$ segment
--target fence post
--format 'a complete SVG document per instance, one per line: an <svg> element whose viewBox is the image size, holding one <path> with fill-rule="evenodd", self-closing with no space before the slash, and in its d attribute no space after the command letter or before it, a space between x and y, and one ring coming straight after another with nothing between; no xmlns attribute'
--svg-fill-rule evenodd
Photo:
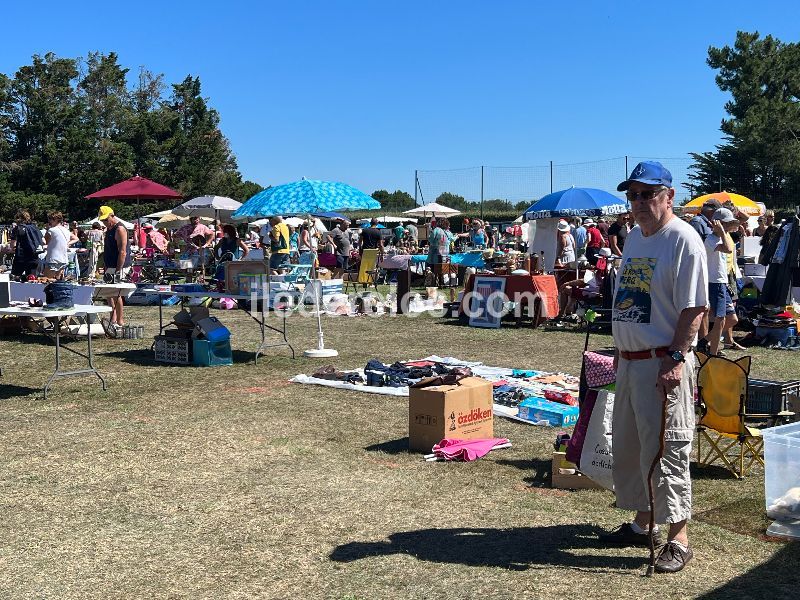
<svg viewBox="0 0 800 600"><path fill-rule="evenodd" d="M550 164L550 193L553 193L553 162L551 159Z"/></svg>
<svg viewBox="0 0 800 600"><path fill-rule="evenodd" d="M480 199L480 216L481 222L483 219L484 189L484 166L481 166L481 176Z"/></svg>
<svg viewBox="0 0 800 600"><path fill-rule="evenodd" d="M417 194L418 186L418 170L415 169L414 174L415 183L414 184L414 194L415 208L418 204Z"/></svg>
<svg viewBox="0 0 800 600"><path fill-rule="evenodd" d="M628 170L628 157L629 156L625 155L625 167L624 178L627 179L629 171Z"/></svg>

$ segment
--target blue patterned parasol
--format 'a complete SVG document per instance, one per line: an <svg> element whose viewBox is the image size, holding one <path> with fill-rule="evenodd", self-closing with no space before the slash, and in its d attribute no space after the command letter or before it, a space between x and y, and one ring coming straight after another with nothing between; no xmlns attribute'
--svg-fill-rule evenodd
<svg viewBox="0 0 800 600"><path fill-rule="evenodd" d="M298 215L330 211L380 209L380 203L376 200L353 187L344 183L305 179L269 188L256 194L246 201L233 215L233 219L240 220L277 216Z"/></svg>

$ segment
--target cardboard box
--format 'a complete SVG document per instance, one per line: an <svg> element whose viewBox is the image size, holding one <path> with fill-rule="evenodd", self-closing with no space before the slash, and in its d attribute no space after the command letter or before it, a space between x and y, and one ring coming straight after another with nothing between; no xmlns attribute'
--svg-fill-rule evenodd
<svg viewBox="0 0 800 600"><path fill-rule="evenodd" d="M267 277L263 274L243 273L237 276L238 284L238 294L249 295L254 292L260 294L266 291L268 282Z"/></svg>
<svg viewBox="0 0 800 600"><path fill-rule="evenodd" d="M562 489L603 489L599 485L589 478L579 472L574 464L567 461L564 452L554 452L552 461L551 478L551 487ZM562 471L574 470L574 473L566 473Z"/></svg>
<svg viewBox="0 0 800 600"><path fill-rule="evenodd" d="M561 427L573 425L577 423L579 412L579 407L567 405L537 397L530 397L525 399L520 403L519 408L518 417L525 420L535 422L544 420L553 426Z"/></svg>
<svg viewBox="0 0 800 600"><path fill-rule="evenodd" d="M413 451L430 452L433 445L445 438L472 439L493 438L492 383L480 378L470 377L461 380L456 385L433 386L422 388L410 388L409 393L409 449Z"/></svg>
<svg viewBox="0 0 800 600"><path fill-rule="evenodd" d="M235 294L239 294L239 283L238 279L239 275L244 273L251 274L266 274L267 270L266 266L263 262L253 261L228 261L224 263L226 293Z"/></svg>

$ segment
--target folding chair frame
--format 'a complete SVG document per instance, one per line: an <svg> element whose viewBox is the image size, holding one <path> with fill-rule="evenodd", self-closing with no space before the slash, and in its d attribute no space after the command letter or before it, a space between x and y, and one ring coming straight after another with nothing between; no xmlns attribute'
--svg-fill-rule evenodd
<svg viewBox="0 0 800 600"><path fill-rule="evenodd" d="M733 438L722 434L713 429L698 424L697 453L697 462L701 465L710 465L715 464L717 460L721 461L734 475L738 479L742 479L747 475L754 464L764 466L763 453L763 439L758 437L742 435ZM703 455L701 444L702 437L706 439L709 443L708 451ZM709 432L717 433L716 439L713 439ZM738 444L738 453L733 447ZM747 464L744 463L747 456Z"/></svg>
<svg viewBox="0 0 800 600"><path fill-rule="evenodd" d="M361 262L358 263L358 269L354 271L345 271L343 274L344 284L344 293L347 293L351 284L352 284L355 290L358 285L362 285L365 291L370 284L378 291L377 283L378 263L380 256L377 256L374 270L368 270L364 271L366 281L362 282L358 280L361 278ZM351 275L353 274L357 275L357 280L352 280L344 277L344 275ZM363 261L363 255L361 260Z"/></svg>
<svg viewBox="0 0 800 600"><path fill-rule="evenodd" d="M724 434L710 426L698 422L696 428L697 434L697 461L699 465L709 466L719 461L738 479L744 478L755 463L764 466L763 453L763 438L749 433L748 428L745 424L746 414L746 399L748 395L749 365L746 371L738 362L719 357L709 357L701 361L701 370L705 365L706 361L712 358L737 364L743 370L745 377L745 385L744 392L739 395L739 408L737 417L739 421L739 429L737 433L731 432ZM703 387L699 384L700 372L698 372L698 396L701 403L705 403L703 396ZM704 454L701 445L702 438L709 443L709 450ZM716 433L716 438L712 437L711 432ZM706 415L703 411L700 420ZM701 404L701 410L706 408Z"/></svg>

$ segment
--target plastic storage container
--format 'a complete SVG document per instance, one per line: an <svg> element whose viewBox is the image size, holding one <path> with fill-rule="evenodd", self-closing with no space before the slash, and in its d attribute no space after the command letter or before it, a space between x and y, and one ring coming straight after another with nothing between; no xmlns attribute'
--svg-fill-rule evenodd
<svg viewBox="0 0 800 600"><path fill-rule="evenodd" d="M155 337L154 350L154 360L158 362L187 365L192 363L191 350L191 340L187 339L173 338L160 335Z"/></svg>
<svg viewBox="0 0 800 600"><path fill-rule="evenodd" d="M215 342L207 340L193 339L193 355L192 364L196 366L213 366L232 365L232 352L229 340Z"/></svg>
<svg viewBox="0 0 800 600"><path fill-rule="evenodd" d="M800 539L800 422L762 430L765 452L765 495L767 516L776 520L767 528L767 534L772 535Z"/></svg>
<svg viewBox="0 0 800 600"><path fill-rule="evenodd" d="M775 414L782 411L787 410L787 403L790 395L800 395L800 379L786 382L780 382L756 379L748 379L748 397L746 403L746 413L751 414Z"/></svg>

